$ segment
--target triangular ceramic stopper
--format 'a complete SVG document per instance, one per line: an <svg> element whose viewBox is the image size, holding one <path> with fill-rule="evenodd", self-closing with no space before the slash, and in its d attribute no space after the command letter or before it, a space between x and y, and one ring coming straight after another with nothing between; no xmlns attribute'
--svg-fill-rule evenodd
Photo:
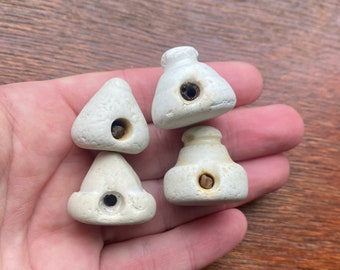
<svg viewBox="0 0 340 270"><path fill-rule="evenodd" d="M189 129L184 133L182 138L184 145L180 152L176 165L165 174L164 181L164 192L167 199L174 204L185 205L206 205L214 203L235 201L245 199L248 193L248 181L246 172L240 165L232 161L225 146L220 143L222 135L217 129L207 126L200 126Z"/></svg>
<svg viewBox="0 0 340 270"><path fill-rule="evenodd" d="M81 222L90 224L107 225L138 224L149 220L154 216L156 209L156 204L154 198L144 190L138 177L132 168L120 154L112 152L100 152L97 156L84 179L79 192L72 193L68 203L68 211L72 217Z"/></svg>
<svg viewBox="0 0 340 270"><path fill-rule="evenodd" d="M73 124L71 133L74 143L80 147L87 149L113 151L118 152L135 154L144 150L147 146L149 142L149 133L146 121L133 95L129 85L123 79L117 78L113 78L105 83L101 89L96 93L84 107L75 120Z"/></svg>
<svg viewBox="0 0 340 270"><path fill-rule="evenodd" d="M206 64L197 61L198 53L193 47L184 46L170 49L163 54L161 61L164 71L158 83L152 105L152 118L155 125L161 128L170 129L186 126L209 119L213 118L226 112L233 108L236 103L236 97L233 90L227 81L222 78L217 72Z"/></svg>

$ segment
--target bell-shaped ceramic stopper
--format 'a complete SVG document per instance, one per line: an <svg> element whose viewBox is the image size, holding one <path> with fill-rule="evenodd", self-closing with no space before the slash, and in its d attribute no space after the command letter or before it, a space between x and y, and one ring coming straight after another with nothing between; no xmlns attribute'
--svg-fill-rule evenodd
<svg viewBox="0 0 340 270"><path fill-rule="evenodd" d="M170 49L163 54L161 61L164 71L163 75L159 79L152 105L152 118L155 125L161 128L168 129L172 129L190 125L199 122L216 117L232 109L236 103L236 97L234 92L229 83L225 80L213 69L206 64L197 61L198 53L193 47L185 46Z"/></svg>
<svg viewBox="0 0 340 270"><path fill-rule="evenodd" d="M74 143L79 147L87 149L112 151L126 153L135 154L144 150L147 146L149 142L149 133L146 121L137 103L127 82L119 78L113 78L105 83L101 89L94 95L84 107L75 120L72 127L71 133Z"/></svg>
<svg viewBox="0 0 340 270"><path fill-rule="evenodd" d="M84 223L102 225L112 225L135 224L145 222L149 220L154 216L156 209L156 204L154 198L143 189L139 178L132 168L119 153L109 152L100 152L97 156L84 179L79 192L73 193L69 199L68 206L68 211L73 218Z"/></svg>
<svg viewBox="0 0 340 270"><path fill-rule="evenodd" d="M175 204L184 205L206 205L215 203L242 200L246 198L248 193L248 182L247 175L242 166L232 161L225 146L220 143L222 136L217 129L207 126L199 126L187 130L183 135L182 139L184 146L180 152L176 165L165 174L164 181L164 190L167 200Z"/></svg>

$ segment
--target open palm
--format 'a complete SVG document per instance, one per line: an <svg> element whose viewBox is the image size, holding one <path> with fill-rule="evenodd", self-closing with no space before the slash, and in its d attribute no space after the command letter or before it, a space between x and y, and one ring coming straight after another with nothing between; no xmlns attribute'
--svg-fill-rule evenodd
<svg viewBox="0 0 340 270"><path fill-rule="evenodd" d="M139 69L82 75L49 81L22 83L0 86L0 266L5 269L195 269L203 267L226 253L241 241L246 231L246 218L235 207L278 188L288 179L289 165L282 152L294 147L302 137L303 125L298 114L288 106L276 105L254 108L237 108L207 123L222 130L223 140L233 159L245 167L249 180L249 195L246 201L234 204L205 207L186 207L174 206L166 202L162 190L162 178L167 170L173 166L182 145L180 140L183 130L160 130L152 125L150 113L153 94L161 72L160 68ZM150 146L140 154L125 156L142 180L145 189L153 195L157 202L157 212L155 218L145 224L124 226L101 226L85 225L73 220L67 213L67 202L70 195L77 191L96 153L78 148L71 142L70 129L75 118L85 104L104 82L113 77L121 77L129 83L140 106L149 124L150 132ZM226 63L210 63L218 72L229 81L237 96L237 106L251 103L260 95L262 84L261 76L255 68L245 63L230 62Z"/></svg>

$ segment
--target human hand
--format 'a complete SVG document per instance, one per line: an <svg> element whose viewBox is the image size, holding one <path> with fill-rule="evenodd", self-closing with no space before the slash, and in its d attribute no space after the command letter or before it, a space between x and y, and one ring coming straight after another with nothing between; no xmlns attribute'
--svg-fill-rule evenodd
<svg viewBox="0 0 340 270"><path fill-rule="evenodd" d="M236 207L277 189L288 179L289 165L282 153L299 144L303 131L303 124L299 115L290 107L281 105L247 108L238 107L252 102L261 94L262 80L257 70L248 64L233 62L223 63L211 63L212 67L228 80L237 95L237 108L206 123L218 128L223 133L223 141L233 159L244 167L247 172L249 181L249 194L247 199L238 203L201 207L184 207L171 205L164 198L161 181L166 171L174 165L182 144L180 140L183 130L161 130L153 126L151 119L151 103L158 79L162 72L160 68L149 68L89 74L41 82L29 82L0 86L0 235L0 266L5 269L197 269L207 265L235 247L243 239L247 224L244 216ZM77 191L94 158L93 152L76 147L71 140L70 130L75 117L90 98L111 77L121 77L129 83L149 125L150 131L150 146L140 154L125 156L143 182L145 189L153 195L157 202L157 212L155 218L145 224L124 226L97 226L82 224L72 219L67 212L67 202L70 195Z"/></svg>

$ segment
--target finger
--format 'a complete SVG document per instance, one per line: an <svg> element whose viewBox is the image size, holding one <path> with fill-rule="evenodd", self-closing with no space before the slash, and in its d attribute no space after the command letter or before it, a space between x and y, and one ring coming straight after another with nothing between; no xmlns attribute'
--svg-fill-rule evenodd
<svg viewBox="0 0 340 270"><path fill-rule="evenodd" d="M140 69L132 69L108 72L86 74L59 79L54 81L57 90L61 93L63 97L72 108L77 115L83 107L88 101L100 88L108 79L115 77L120 77L128 82L138 103L142 110L147 121L151 122L151 106L157 83L162 73L162 68L144 68ZM234 90L237 97L237 106L250 103L257 99L260 94L262 87L262 78L258 70L253 66L249 64L241 62L217 62L209 64L228 81Z"/></svg>
<svg viewBox="0 0 340 270"><path fill-rule="evenodd" d="M235 209L230 209L194 221L180 226L164 233L138 238L123 242L108 245L104 247L101 258L102 258L101 265L102 269L187 269L200 269L219 258L232 249L241 241L245 234L247 223L243 214Z"/></svg>
<svg viewBox="0 0 340 270"><path fill-rule="evenodd" d="M266 156L261 158L240 162L240 163L246 171L248 176L248 195L246 199L242 201L236 202L228 205L227 207L237 207L275 191L282 187L287 181L289 179L290 167L288 159L282 154L276 154L278 155Z"/></svg>
<svg viewBox="0 0 340 270"><path fill-rule="evenodd" d="M214 125L221 127L221 132L225 135L222 141L227 147L232 158L237 161L259 157L287 151L299 144L302 138L304 130L304 124L301 117L292 107L281 104L275 104L256 108L238 109L231 111L227 116L214 119L210 122Z"/></svg>
<svg viewBox="0 0 340 270"><path fill-rule="evenodd" d="M289 173L289 165L287 159L282 155L274 155L252 160L241 162L246 171L248 176L249 194L245 200L235 203L220 204L215 206L194 206L188 207L178 206L171 204L165 199L163 191L163 186L161 181L153 180L143 182L144 188L155 197L157 204L157 211L155 217L149 222L139 225L125 226L105 227L103 234L104 239L108 242L122 241L131 238L163 232L173 228L181 224L186 223L200 217L219 211L241 205L266 194L278 189L287 181Z"/></svg>
<svg viewBox="0 0 340 270"><path fill-rule="evenodd" d="M219 129L223 135L222 142L227 148L232 158L236 161L251 159L274 154L289 150L299 143L303 134L303 123L301 118L295 110L288 106L284 105L270 105L270 106L251 108L241 108L231 111L224 115L207 123ZM184 130L160 130L150 125L150 131L151 137L150 144L140 155L132 155L126 156L129 162L142 179L147 179L162 178L166 171L174 165L178 157L179 152L182 146L181 137Z"/></svg>

